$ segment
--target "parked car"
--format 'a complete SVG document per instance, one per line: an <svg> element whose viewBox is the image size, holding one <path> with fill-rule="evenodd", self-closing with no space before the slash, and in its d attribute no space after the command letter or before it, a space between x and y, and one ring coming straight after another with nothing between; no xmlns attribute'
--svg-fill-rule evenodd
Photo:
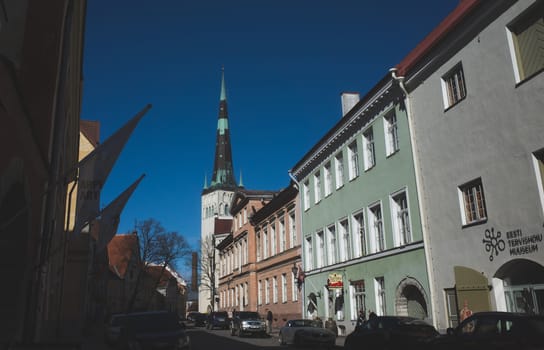
<svg viewBox="0 0 544 350"><path fill-rule="evenodd" d="M201 313L199 312L193 311L188 313L186 318L188 324L194 326L198 327L202 327L206 325L207 318L206 314Z"/></svg>
<svg viewBox="0 0 544 350"><path fill-rule="evenodd" d="M445 350L446 349L496 349L500 350L505 349L527 350L530 349L544 349L544 316L531 315L505 312L478 312L469 317L459 324L455 329L449 328L446 335L435 340L431 345L433 349Z"/></svg>
<svg viewBox="0 0 544 350"><path fill-rule="evenodd" d="M236 335L241 336L245 334L256 334L262 337L267 337L266 328L267 330L266 323L260 316L259 313L251 311L234 311L232 315L231 324L231 335Z"/></svg>
<svg viewBox="0 0 544 350"><path fill-rule="evenodd" d="M378 349L389 348L427 348L426 345L435 338L439 336L438 331L431 325L422 320L411 317L395 316L376 316L359 326L351 333L345 339L344 347L349 350L358 350L364 348L374 348Z"/></svg>
<svg viewBox="0 0 544 350"><path fill-rule="evenodd" d="M230 320L227 312L223 311L216 311L209 314L208 313L206 325L207 329L213 329L217 327L223 329L228 329L229 327Z"/></svg>
<svg viewBox="0 0 544 350"><path fill-rule="evenodd" d="M176 313L161 311L152 311L150 312L143 312L126 314L122 319L120 334L118 341L118 346L122 349L174 349L178 350L185 349L190 349L190 339L186 332L185 327L180 321Z"/></svg>
<svg viewBox="0 0 544 350"><path fill-rule="evenodd" d="M285 325L280 328L278 340L281 346L292 345L299 347L304 346L323 346L329 348L335 347L336 342L336 334L330 330L322 327L322 322L308 319L296 319L287 321Z"/></svg>

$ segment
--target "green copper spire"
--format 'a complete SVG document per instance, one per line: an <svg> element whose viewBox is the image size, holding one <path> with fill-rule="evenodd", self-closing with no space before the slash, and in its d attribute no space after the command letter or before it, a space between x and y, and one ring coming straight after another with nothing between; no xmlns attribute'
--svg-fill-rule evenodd
<svg viewBox="0 0 544 350"><path fill-rule="evenodd" d="M242 171L240 170L239 185L239 187L243 187Z"/></svg>
<svg viewBox="0 0 544 350"><path fill-rule="evenodd" d="M220 101L226 101L226 91L224 75L224 67L222 67L222 71L221 86Z"/></svg>
<svg viewBox="0 0 544 350"><path fill-rule="evenodd" d="M206 191L212 191L216 189L234 189L238 187L234 177L233 164L231 150L230 135L228 119L228 112L226 96L226 87L224 75L224 68L222 68L221 79L221 91L219 107L219 112L216 135L216 147L213 173L209 187Z"/></svg>
<svg viewBox="0 0 544 350"><path fill-rule="evenodd" d="M207 181L207 174L205 174L204 181L204 185L203 189L207 189L208 186Z"/></svg>

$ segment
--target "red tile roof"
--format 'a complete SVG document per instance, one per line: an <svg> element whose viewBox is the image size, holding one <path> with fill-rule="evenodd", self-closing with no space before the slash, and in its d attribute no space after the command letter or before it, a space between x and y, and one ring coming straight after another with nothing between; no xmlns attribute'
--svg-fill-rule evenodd
<svg viewBox="0 0 544 350"><path fill-rule="evenodd" d="M108 257L110 270L116 274L123 279L127 271L128 264L134 253L139 254L138 247L138 239L136 234L117 234L113 238L107 246L108 252Z"/></svg>
<svg viewBox="0 0 544 350"><path fill-rule="evenodd" d="M163 268L161 265L148 265L145 270L150 277L151 277L153 282L155 283L159 277L160 275L160 280L158 285L159 289L161 287L166 287L169 280L173 277L171 273L166 268L164 271L161 276L161 272Z"/></svg>
<svg viewBox="0 0 544 350"><path fill-rule="evenodd" d="M470 13L481 3L481 0L461 0L456 8L422 41L396 66L399 76L403 76L415 65L453 29Z"/></svg>

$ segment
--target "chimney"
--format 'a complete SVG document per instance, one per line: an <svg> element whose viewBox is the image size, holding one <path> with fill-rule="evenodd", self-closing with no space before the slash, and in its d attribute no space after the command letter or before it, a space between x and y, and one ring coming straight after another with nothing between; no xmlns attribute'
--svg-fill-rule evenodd
<svg viewBox="0 0 544 350"><path fill-rule="evenodd" d="M341 94L342 112L342 116L344 116L359 102L360 98L360 94L357 92L344 92Z"/></svg>
<svg viewBox="0 0 544 350"><path fill-rule="evenodd" d="M196 252L193 252L192 255L192 275L191 280L192 278L191 285L191 290L193 291L197 291L198 289L197 283L198 279L198 270L197 272L198 266L198 257Z"/></svg>

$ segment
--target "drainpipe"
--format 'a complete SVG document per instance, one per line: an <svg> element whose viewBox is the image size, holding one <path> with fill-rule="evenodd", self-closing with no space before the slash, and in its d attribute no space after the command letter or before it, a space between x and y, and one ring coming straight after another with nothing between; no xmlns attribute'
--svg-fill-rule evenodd
<svg viewBox="0 0 544 350"><path fill-rule="evenodd" d="M301 187L299 182L292 174L290 169L288 172L288 174L291 179L296 185L298 191L299 205L300 221L300 225L301 231L299 236L301 241L301 271L298 272L300 273L305 271L304 266L304 260L303 256L304 250L304 242L305 240L303 232L303 218L302 220L303 215L301 205L302 207L302 200ZM302 283L301 290L301 318L305 318L305 311L304 313L305 305L305 283Z"/></svg>
<svg viewBox="0 0 544 350"><path fill-rule="evenodd" d="M413 117L410 96L404 84L405 78L404 76L397 76L397 68L391 68L389 70L393 79L397 81L405 97L405 103L411 144L411 148L414 161L414 167L416 182L416 190L418 195L419 201L420 216L422 220L422 234L424 241L424 249L426 260L427 273L429 280L431 312L433 325L437 328L438 310L435 292L433 287L434 281L434 268L432 262L430 235L427 227L427 223L425 202L425 198L423 194L419 160L416 144L416 138L414 132L414 127L415 121Z"/></svg>

